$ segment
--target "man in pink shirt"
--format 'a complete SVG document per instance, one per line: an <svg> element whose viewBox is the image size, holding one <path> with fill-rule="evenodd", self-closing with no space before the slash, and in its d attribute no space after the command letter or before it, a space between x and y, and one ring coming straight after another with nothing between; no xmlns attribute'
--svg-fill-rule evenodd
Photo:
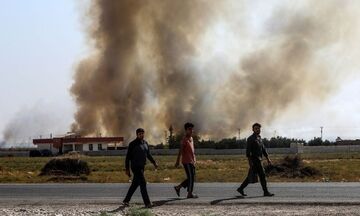
<svg viewBox="0 0 360 216"><path fill-rule="evenodd" d="M193 139L192 137L194 125L191 123L186 123L184 126L185 131L185 135L183 139L182 140L177 159L175 166L176 167L180 166L179 165L180 157L184 168L186 173L187 179L177 186L174 187L175 190L177 195L180 196L180 190L182 187L187 188L187 198L198 198L198 196L197 195L193 193L193 190L195 178L195 166L196 160L195 156Z"/></svg>

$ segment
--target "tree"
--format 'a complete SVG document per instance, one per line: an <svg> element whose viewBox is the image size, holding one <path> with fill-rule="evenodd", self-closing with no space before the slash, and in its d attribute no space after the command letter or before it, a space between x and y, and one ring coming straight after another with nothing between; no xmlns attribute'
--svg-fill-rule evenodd
<svg viewBox="0 0 360 216"><path fill-rule="evenodd" d="M319 137L315 137L311 140L309 140L307 144L310 146L321 146L323 143L322 139Z"/></svg>
<svg viewBox="0 0 360 216"><path fill-rule="evenodd" d="M271 140L264 138L263 141L264 145L268 148L289 148L291 143L305 143L305 141L301 139L288 138L284 137L276 136L278 137L273 137L269 139Z"/></svg>

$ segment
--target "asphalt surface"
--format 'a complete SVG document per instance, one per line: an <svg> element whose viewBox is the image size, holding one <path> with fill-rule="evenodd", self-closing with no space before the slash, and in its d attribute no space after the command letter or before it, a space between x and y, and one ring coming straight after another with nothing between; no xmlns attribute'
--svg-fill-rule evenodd
<svg viewBox="0 0 360 216"><path fill-rule="evenodd" d="M174 184L152 183L148 184L148 192L153 203L158 205L171 204L179 205L184 204L203 204L216 205L239 204L247 204L251 203L262 204L327 204L331 205L339 204L360 205L360 182L354 182L352 183L269 183L269 189L272 193L276 193L274 197L263 197L260 184L253 184L248 186L245 191L249 196L243 197L235 191L239 184L233 183L199 183L195 184L195 191L200 197L196 199L185 199L186 191L182 189L180 198L177 197L173 188ZM102 184L98 183L94 184L59 184L0 184L0 204L10 203L15 204L70 204L83 203L106 204L116 204L121 202L131 184ZM130 203L142 203L139 187Z"/></svg>

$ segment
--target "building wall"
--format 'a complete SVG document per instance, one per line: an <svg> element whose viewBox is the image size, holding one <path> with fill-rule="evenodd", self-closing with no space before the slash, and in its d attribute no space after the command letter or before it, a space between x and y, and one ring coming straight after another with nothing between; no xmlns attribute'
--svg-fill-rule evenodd
<svg viewBox="0 0 360 216"><path fill-rule="evenodd" d="M344 154L349 153L360 152L360 145L352 146L310 146L294 145L297 147L289 148L268 148L267 150L269 154L284 154L305 153L342 153ZM195 153L198 155L245 155L246 151L245 149L195 149ZM127 150L112 150L110 151L84 152L86 155L95 156L122 156L126 155ZM151 152L154 155L177 155L179 150L177 149L152 149Z"/></svg>
<svg viewBox="0 0 360 216"><path fill-rule="evenodd" d="M88 144L83 144L83 151L85 152L90 151L89 149L89 145L92 144L93 146L93 147L92 151L106 151L107 149L107 144L103 143L86 143ZM101 150L98 148L98 144L102 144L102 150Z"/></svg>
<svg viewBox="0 0 360 216"><path fill-rule="evenodd" d="M90 151L89 149L89 145L92 144L93 146L93 147L92 151L106 151L107 149L107 144L105 143L86 143L82 145L82 150L79 151L83 151L85 152ZM53 147L52 144L41 144L36 146L38 150L46 149L50 150L55 154L59 152L59 149ZM76 146L78 146L82 144L80 144L68 143L63 145L63 152L74 151L78 151ZM102 144L102 150L101 150L98 148L98 144Z"/></svg>
<svg viewBox="0 0 360 216"><path fill-rule="evenodd" d="M101 143L102 145L102 151L106 151L107 149L107 144L105 143ZM98 144L100 144L99 142Z"/></svg>
<svg viewBox="0 0 360 216"><path fill-rule="evenodd" d="M50 150L51 148L51 144L39 144L41 145L37 145L37 149L40 150L46 149Z"/></svg>
<svg viewBox="0 0 360 216"><path fill-rule="evenodd" d="M98 151L97 144L91 143L85 143L87 144L83 144L84 148L83 151ZM90 150L90 145L92 145L92 150Z"/></svg>
<svg viewBox="0 0 360 216"><path fill-rule="evenodd" d="M338 141L337 140L336 145L360 145L360 140L356 139L358 140L344 140Z"/></svg>
<svg viewBox="0 0 360 216"><path fill-rule="evenodd" d="M89 144L83 144L83 151L89 151Z"/></svg>
<svg viewBox="0 0 360 216"><path fill-rule="evenodd" d="M42 150L46 149L51 151L53 154L57 154L59 151L60 150L54 147L53 148L53 144L40 144L38 145L37 146L37 150Z"/></svg>
<svg viewBox="0 0 360 216"><path fill-rule="evenodd" d="M92 151L98 151L98 149L97 144L93 143L91 143L92 145ZM87 144L88 146L91 144ZM89 151L90 151L90 150L89 149Z"/></svg>
<svg viewBox="0 0 360 216"><path fill-rule="evenodd" d="M304 149L304 153L345 153L360 152L360 145L344 145L342 146L305 146Z"/></svg>
<svg viewBox="0 0 360 216"><path fill-rule="evenodd" d="M73 151L81 152L96 152L111 151L116 148L110 149L108 151L108 144L113 144L114 147L114 143L107 143L95 142L97 143L86 143L82 144L74 143L63 143L62 149L62 153L67 153ZM59 149L54 147L54 145L56 146L60 146L62 142L60 138L56 140L55 139L51 140L55 143L43 143L35 145L38 150L40 151L46 149L46 150L50 150L53 154L53 155L57 155L59 153ZM91 144L92 144L92 150L90 151L89 146ZM122 146L121 144L117 143L117 146ZM101 144L101 148L99 148L98 144ZM57 141L56 143L54 142ZM95 141L90 141L93 142Z"/></svg>
<svg viewBox="0 0 360 216"><path fill-rule="evenodd" d="M63 147L63 153L66 153L70 151L74 151L73 146L72 144L64 144Z"/></svg>
<svg viewBox="0 0 360 216"><path fill-rule="evenodd" d="M304 146L301 144L296 143L292 143L290 148L268 148L267 151L271 154L279 154L302 153L333 153L360 152L360 145L356 145L326 146ZM89 143L83 145L83 152L89 152L89 155L125 155L127 150L107 150L107 144L102 143L103 150L98 149L98 143L93 143L93 150L89 151ZM245 149L196 149L196 154L213 155L232 155L245 154ZM176 155L179 151L176 149L155 149L151 150L153 154L164 155ZM38 150L46 149L51 150L54 155L58 153L59 149L55 148L49 144L41 144L36 146ZM74 149L71 143L70 145L66 144L63 148L63 152L74 151ZM96 153L90 153L95 151Z"/></svg>
<svg viewBox="0 0 360 216"><path fill-rule="evenodd" d="M82 152L83 150L83 145L81 144L75 144L74 146L74 150L78 152Z"/></svg>
<svg viewBox="0 0 360 216"><path fill-rule="evenodd" d="M53 154L55 155L59 153L59 149L52 146L51 145L51 149L50 149Z"/></svg>

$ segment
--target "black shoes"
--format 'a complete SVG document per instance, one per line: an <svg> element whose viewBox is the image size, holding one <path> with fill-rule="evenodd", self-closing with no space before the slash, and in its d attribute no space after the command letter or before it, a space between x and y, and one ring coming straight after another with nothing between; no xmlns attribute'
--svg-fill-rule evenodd
<svg viewBox="0 0 360 216"><path fill-rule="evenodd" d="M264 192L264 196L266 197L270 197L274 196L274 194L267 191L268 192Z"/></svg>
<svg viewBox="0 0 360 216"><path fill-rule="evenodd" d="M198 198L198 195L194 194L189 194L188 193L187 198Z"/></svg>
<svg viewBox="0 0 360 216"><path fill-rule="evenodd" d="M266 191L265 193L264 191L264 196L266 197L270 197L274 196L274 194L269 192L270 191ZM238 187L237 192L239 192L242 196L246 196L248 195L244 193L243 189L239 188Z"/></svg>
<svg viewBox="0 0 360 216"><path fill-rule="evenodd" d="M244 193L243 189L239 188L238 187L237 192L239 192L242 196L246 196L248 195Z"/></svg>
<svg viewBox="0 0 360 216"><path fill-rule="evenodd" d="M177 186L174 186L174 188L178 197L180 197L180 188L177 188Z"/></svg>
<svg viewBox="0 0 360 216"><path fill-rule="evenodd" d="M174 189L178 197L180 197L180 191L181 187L179 188L178 186L174 186ZM187 198L198 198L198 195L197 195L193 193L189 194L188 192Z"/></svg>

